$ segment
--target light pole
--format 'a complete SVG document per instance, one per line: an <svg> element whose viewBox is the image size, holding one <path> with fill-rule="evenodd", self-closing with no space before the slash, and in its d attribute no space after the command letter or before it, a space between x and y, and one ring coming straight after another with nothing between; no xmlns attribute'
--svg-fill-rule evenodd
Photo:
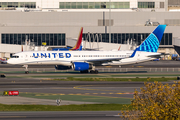
<svg viewBox="0 0 180 120"><path fill-rule="evenodd" d="M109 0L109 43L111 43L111 0Z"/></svg>

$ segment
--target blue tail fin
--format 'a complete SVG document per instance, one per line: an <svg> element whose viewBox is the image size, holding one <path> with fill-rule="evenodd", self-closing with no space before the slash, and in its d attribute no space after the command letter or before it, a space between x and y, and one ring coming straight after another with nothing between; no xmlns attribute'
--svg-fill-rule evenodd
<svg viewBox="0 0 180 120"><path fill-rule="evenodd" d="M138 51L153 52L157 52L158 49L163 35L166 27L166 25L159 25L145 40L138 48L136 48L131 56L131 57L135 57L134 56L137 50Z"/></svg>

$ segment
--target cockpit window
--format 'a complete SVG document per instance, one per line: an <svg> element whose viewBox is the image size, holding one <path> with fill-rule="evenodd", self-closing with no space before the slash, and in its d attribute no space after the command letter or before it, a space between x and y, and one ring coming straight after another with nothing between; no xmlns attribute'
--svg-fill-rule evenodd
<svg viewBox="0 0 180 120"><path fill-rule="evenodd" d="M19 58L19 56L13 56L10 58Z"/></svg>

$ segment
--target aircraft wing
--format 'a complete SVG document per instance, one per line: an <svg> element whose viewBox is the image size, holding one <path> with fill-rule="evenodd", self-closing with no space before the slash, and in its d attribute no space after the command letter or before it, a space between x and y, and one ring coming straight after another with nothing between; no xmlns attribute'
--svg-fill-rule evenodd
<svg viewBox="0 0 180 120"><path fill-rule="evenodd" d="M74 62L84 62L91 63L97 65L108 62L117 61L121 60L122 59L126 59L124 58L110 58L108 59L101 59L93 60L79 61L71 61Z"/></svg>

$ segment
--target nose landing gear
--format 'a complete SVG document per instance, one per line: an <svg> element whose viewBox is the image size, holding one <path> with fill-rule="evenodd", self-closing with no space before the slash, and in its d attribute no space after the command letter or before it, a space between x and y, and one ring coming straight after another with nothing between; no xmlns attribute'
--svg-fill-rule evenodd
<svg viewBox="0 0 180 120"><path fill-rule="evenodd" d="M25 67L25 74L29 74L28 67L28 65L24 65L23 67Z"/></svg>

